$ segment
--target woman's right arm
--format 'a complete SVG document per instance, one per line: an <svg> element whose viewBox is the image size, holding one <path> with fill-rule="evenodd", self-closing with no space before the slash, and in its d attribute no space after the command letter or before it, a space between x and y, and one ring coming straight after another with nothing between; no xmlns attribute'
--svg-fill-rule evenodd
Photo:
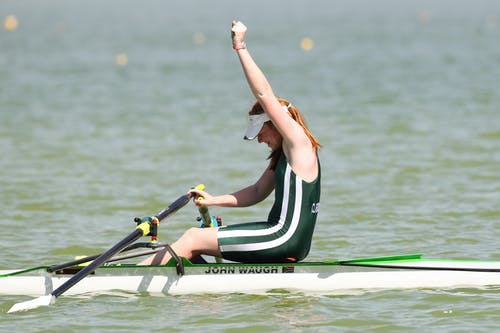
<svg viewBox="0 0 500 333"><path fill-rule="evenodd" d="M189 191L204 198L201 200L195 200L195 204L199 206L210 206L233 207L246 207L251 206L263 200L273 192L274 188L274 171L268 168L267 168L256 183L233 193L224 195L214 196L207 192L194 189Z"/></svg>

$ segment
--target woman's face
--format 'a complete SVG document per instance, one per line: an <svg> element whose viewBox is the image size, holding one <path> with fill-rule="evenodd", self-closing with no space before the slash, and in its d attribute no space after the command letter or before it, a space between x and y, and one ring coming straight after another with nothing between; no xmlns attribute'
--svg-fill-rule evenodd
<svg viewBox="0 0 500 333"><path fill-rule="evenodd" d="M266 121L268 122L265 122L262 128L257 137L259 143L266 143L271 149L273 151L281 147L282 143L282 137L281 135L272 123L271 121Z"/></svg>

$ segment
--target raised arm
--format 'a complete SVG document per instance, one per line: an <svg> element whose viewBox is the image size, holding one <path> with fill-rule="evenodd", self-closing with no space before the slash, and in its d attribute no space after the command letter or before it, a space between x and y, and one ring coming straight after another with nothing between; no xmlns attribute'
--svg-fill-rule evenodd
<svg viewBox="0 0 500 333"><path fill-rule="evenodd" d="M244 39L248 28L242 22L232 21L232 37L233 47L236 51L243 69L246 79L253 94L283 138L282 148L289 162L296 173L305 179L314 179L318 172L316 160L316 151L313 146L310 139L305 132L303 127L294 120L288 113L284 111L273 91L270 84L264 74L252 58L248 50Z"/></svg>
<svg viewBox="0 0 500 333"><path fill-rule="evenodd" d="M249 86L253 94L262 107L266 112L284 139L289 145L293 145L298 138L302 139L306 136L301 137L302 130L298 124L284 112L282 107L274 93L270 84L264 74L252 58L246 46L244 38L248 28L243 23L239 22L233 21L232 26L232 35L233 47L237 53Z"/></svg>

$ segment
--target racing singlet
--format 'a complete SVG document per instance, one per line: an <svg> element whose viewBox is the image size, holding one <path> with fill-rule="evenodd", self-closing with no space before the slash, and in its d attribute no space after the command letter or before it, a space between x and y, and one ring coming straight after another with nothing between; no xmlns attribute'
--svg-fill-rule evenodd
<svg viewBox="0 0 500 333"><path fill-rule="evenodd" d="M218 242L223 258L231 261L255 263L274 262L290 262L303 260L309 252L317 216L320 206L321 172L318 158L318 176L313 182L306 182L295 174L282 152L275 169L275 200L267 221L236 224L220 228L218 232Z"/></svg>

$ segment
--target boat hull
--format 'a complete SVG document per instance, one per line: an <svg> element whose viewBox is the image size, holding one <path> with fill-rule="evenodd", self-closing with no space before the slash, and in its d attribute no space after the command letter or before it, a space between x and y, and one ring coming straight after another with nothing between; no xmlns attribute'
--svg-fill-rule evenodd
<svg viewBox="0 0 500 333"><path fill-rule="evenodd" d="M416 272L402 271L395 272L391 272L349 273L335 273L326 275L310 273L297 275L279 274L271 276L267 275L249 274L243 278L235 275L205 276L195 276L189 275L180 277L175 275L157 276L117 276L113 277L93 276L86 278L65 293L65 295L74 295L92 293L99 293L117 290L128 292L146 292L154 294L158 293L175 295L212 293L216 294L225 293L242 293L259 294L277 291L329 294L347 294L356 291L372 291L386 289L446 288L477 288L496 285L500 286L500 277L498 273L479 273L465 272L459 275L455 272L448 272L420 271ZM7 295L25 295L36 296L47 295L67 281L71 277L60 277L24 276L15 278L6 278L1 282L0 294Z"/></svg>
<svg viewBox="0 0 500 333"><path fill-rule="evenodd" d="M64 295L71 295L117 291L177 295L210 293L214 294L227 293L242 293L259 294L278 291L324 294L345 294L362 291L372 291L386 289L407 289L428 288L439 289L462 288L482 288L500 286L500 262L427 260L418 258L409 260L358 260L324 263L276 264L247 265L239 264L211 264L197 265L186 262L183 275L179 275L174 264L163 266L141 266L129 265L103 266L68 290ZM65 272L48 273L45 266L22 271L0 271L0 295L27 295L34 296L47 295L71 278L75 268L71 273Z"/></svg>

